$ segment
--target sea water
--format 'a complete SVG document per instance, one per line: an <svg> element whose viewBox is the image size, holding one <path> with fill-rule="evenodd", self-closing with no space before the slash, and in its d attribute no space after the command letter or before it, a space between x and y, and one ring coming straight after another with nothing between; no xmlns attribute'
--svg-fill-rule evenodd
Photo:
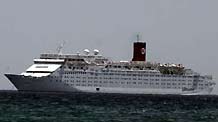
<svg viewBox="0 0 218 122"><path fill-rule="evenodd" d="M70 121L77 122L218 122L218 96L192 96L170 95L136 95L114 94L99 94L77 93L39 93L27 92L5 91L0 91L0 122L72 122Z"/></svg>

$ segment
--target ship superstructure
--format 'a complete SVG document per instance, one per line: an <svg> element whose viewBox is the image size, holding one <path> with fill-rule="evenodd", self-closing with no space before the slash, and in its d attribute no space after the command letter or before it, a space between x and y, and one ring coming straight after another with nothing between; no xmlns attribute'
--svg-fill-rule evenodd
<svg viewBox="0 0 218 122"><path fill-rule="evenodd" d="M20 74L5 74L8 79L12 82L19 91L53 92L81 92L104 93L114 93L137 94L182 94L186 95L197 94L210 94L215 84L212 80L212 76L202 75L184 67L182 64L164 64L148 62L146 60L146 43L138 41L134 43L134 49L132 61L126 61L114 62L105 57L100 55L99 51L95 49L92 53L87 49L85 49L83 54L61 54L63 53L51 54L52 53L41 54L39 59L34 59L34 64L31 66L24 72Z"/></svg>

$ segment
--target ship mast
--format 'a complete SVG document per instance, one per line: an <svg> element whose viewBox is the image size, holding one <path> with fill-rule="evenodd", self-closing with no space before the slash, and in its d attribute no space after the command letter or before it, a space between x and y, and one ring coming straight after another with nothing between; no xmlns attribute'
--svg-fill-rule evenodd
<svg viewBox="0 0 218 122"><path fill-rule="evenodd" d="M66 42L67 41L63 41L63 43L57 47L57 52L58 54L62 54L62 50Z"/></svg>
<svg viewBox="0 0 218 122"><path fill-rule="evenodd" d="M137 34L136 39L137 37L137 42L141 41L140 40L139 34Z"/></svg>

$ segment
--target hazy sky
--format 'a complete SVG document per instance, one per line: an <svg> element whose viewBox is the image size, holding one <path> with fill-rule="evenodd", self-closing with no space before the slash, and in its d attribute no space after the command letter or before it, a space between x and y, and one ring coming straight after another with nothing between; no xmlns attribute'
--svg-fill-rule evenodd
<svg viewBox="0 0 218 122"><path fill-rule="evenodd" d="M67 43L63 52L70 53L75 53L86 48L92 50L96 48L104 55L114 60L130 60L132 57L132 43L137 33L140 33L142 37L147 43L147 59L150 61L166 63L181 63L188 67L203 74L213 74L214 80L218 80L218 57L217 53L218 39L218 0L0 0L0 54L1 58L0 65L0 89L9 89L13 88L9 81L2 75L5 73L21 73L32 64L33 59L39 57L40 53L47 52L55 52L58 45L65 39ZM218 86L215 90L218 94Z"/></svg>

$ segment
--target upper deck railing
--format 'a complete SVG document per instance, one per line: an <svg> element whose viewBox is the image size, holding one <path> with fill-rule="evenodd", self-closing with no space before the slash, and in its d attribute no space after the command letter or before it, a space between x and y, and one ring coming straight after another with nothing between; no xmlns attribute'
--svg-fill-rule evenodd
<svg viewBox="0 0 218 122"><path fill-rule="evenodd" d="M46 53L40 55L40 59L79 59L83 58L81 59L88 58L94 58L101 59L105 59L103 56L99 55L90 55L76 54L54 54L50 53L52 54Z"/></svg>

